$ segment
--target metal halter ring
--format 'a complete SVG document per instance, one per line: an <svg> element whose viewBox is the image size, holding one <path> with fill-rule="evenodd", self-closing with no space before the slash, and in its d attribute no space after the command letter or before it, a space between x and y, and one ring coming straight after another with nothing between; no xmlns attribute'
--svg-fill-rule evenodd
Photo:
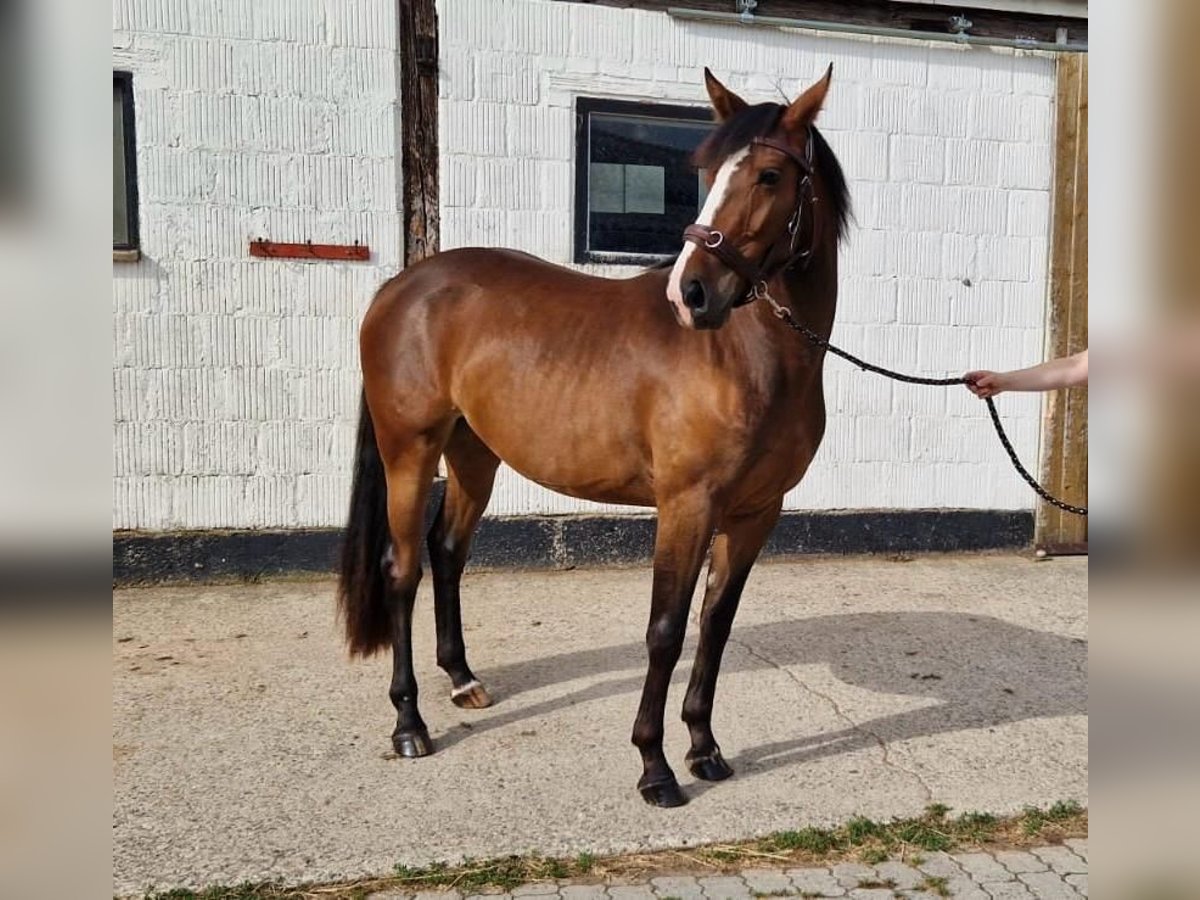
<svg viewBox="0 0 1200 900"><path fill-rule="evenodd" d="M718 230L713 230L705 240L705 246L708 248L713 249L719 246L723 243L724 237L723 233Z"/></svg>

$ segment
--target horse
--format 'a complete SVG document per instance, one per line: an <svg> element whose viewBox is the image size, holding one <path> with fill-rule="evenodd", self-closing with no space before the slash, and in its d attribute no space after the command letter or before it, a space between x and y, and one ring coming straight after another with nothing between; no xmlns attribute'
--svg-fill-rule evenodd
<svg viewBox="0 0 1200 900"><path fill-rule="evenodd" d="M780 514L784 494L801 481L824 434L823 348L798 341L760 297L828 339L836 310L838 246L850 215L848 186L835 154L814 124L828 92L833 67L791 103L749 104L704 69L716 126L694 155L711 189L675 261L624 279L598 278L512 250L473 248L447 250L416 263L381 286L365 314L359 334L363 386L349 517L340 562L338 605L350 655L366 656L391 646L393 667L389 696L398 714L392 744L401 757L427 756L434 748L420 712L411 652L411 620L419 580L425 511L441 457L447 468L444 496L425 538L432 570L438 666L450 677L452 701L461 708L486 708L492 698L466 662L460 606L460 579L501 460L528 479L571 497L657 509L645 682L631 735L644 767L636 787L650 805L673 808L687 801L662 750L667 689L681 650L693 594L706 553L710 558L696 658L681 711L692 741L684 762L697 779L717 781L733 774L712 732L711 719L720 662L747 577Z"/></svg>

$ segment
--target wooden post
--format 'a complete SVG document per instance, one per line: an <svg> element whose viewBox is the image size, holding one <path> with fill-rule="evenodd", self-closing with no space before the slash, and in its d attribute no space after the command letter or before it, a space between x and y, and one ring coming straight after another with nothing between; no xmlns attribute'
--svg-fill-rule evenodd
<svg viewBox="0 0 1200 900"><path fill-rule="evenodd" d="M1088 55L1067 53L1059 56L1057 74L1057 123L1050 276L1050 307L1047 357L1061 357L1087 349L1088 340ZM1048 393L1045 406L1045 436L1041 479L1047 490L1071 503L1087 505L1088 473L1088 429L1086 388ZM1038 510L1035 543L1049 551L1086 548L1088 521L1041 502Z"/></svg>
<svg viewBox="0 0 1200 900"><path fill-rule="evenodd" d="M409 265L437 252L439 248L440 214L439 209L438 96L438 36L435 0L399 0L399 50L401 117L401 159L403 183L404 260Z"/></svg>

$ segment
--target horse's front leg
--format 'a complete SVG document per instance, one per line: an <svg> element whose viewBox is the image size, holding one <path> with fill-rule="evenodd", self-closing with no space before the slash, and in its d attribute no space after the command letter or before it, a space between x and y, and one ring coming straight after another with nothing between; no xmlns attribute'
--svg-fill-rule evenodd
<svg viewBox="0 0 1200 900"><path fill-rule="evenodd" d="M646 802L661 807L679 806L687 802L663 753L663 723L666 697L672 673L679 656L686 629L690 601L711 533L712 523L711 501L707 493L697 491L660 504L655 547L651 614L646 636L649 663L640 705L631 739L641 752L644 769L638 788Z"/></svg>
<svg viewBox="0 0 1200 900"><path fill-rule="evenodd" d="M712 732L711 722L716 684L721 660L744 587L752 566L779 516L782 497L767 509L752 515L734 518L722 523L713 545L707 587L701 614L700 640L683 707L683 719L690 731L691 748L685 760L694 777L709 781L724 780L734 772L724 759Z"/></svg>

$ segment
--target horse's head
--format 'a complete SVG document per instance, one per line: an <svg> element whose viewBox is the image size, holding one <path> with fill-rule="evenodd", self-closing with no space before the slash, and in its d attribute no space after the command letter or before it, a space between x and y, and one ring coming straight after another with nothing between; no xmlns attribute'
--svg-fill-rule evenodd
<svg viewBox="0 0 1200 900"><path fill-rule="evenodd" d="M749 106L705 69L706 85L719 126L695 153L695 163L706 170L709 192L697 221L685 231L685 244L669 275L667 294L679 322L686 327L711 329L723 326L734 306L747 298L759 283L808 258L816 246L818 214L814 184L814 147L820 139L812 127L825 99L832 75L832 65L826 75L788 106L772 103Z"/></svg>

